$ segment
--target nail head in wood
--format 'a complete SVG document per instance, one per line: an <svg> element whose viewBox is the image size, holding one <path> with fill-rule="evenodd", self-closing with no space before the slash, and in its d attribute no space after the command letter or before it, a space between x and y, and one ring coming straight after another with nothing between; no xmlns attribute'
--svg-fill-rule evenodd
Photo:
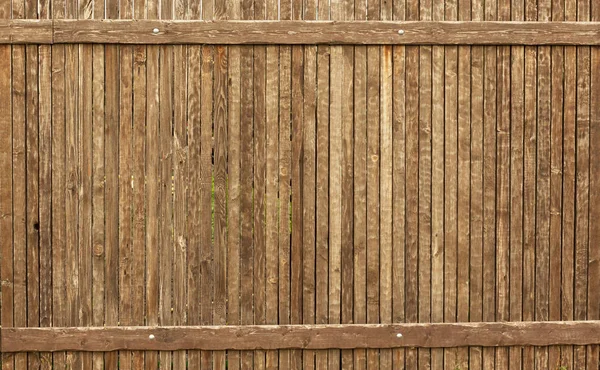
<svg viewBox="0 0 600 370"><path fill-rule="evenodd" d="M153 339L156 337L152 334L150 334L149 337L149 339Z"/></svg>
<svg viewBox="0 0 600 370"><path fill-rule="evenodd" d="M158 34L159 33L159 29L158 28L154 28L153 31L154 34Z"/></svg>
<svg viewBox="0 0 600 370"><path fill-rule="evenodd" d="M402 29L398 30L398 32L399 35L404 35L405 33L406 32Z"/></svg>

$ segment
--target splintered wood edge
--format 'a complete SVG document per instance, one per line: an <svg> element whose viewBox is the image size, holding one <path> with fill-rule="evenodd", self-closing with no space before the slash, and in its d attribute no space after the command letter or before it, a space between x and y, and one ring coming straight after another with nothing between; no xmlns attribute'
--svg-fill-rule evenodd
<svg viewBox="0 0 600 370"><path fill-rule="evenodd" d="M2 352L104 351L129 350L165 350L170 351L191 349L206 350L308 349L396 348L405 347L440 348L476 346L490 347L509 346L589 345L600 344L600 321L501 322L453 323L386 324L308 325L184 326L156 327L57 327L35 328L1 328Z"/></svg>
<svg viewBox="0 0 600 370"><path fill-rule="evenodd" d="M0 44L49 44L72 43L125 44L221 44L225 45L252 44L310 44L439 45L600 45L600 22L529 22L495 21L480 22L472 21L294 21L205 21L143 20L62 20L0 20Z"/></svg>

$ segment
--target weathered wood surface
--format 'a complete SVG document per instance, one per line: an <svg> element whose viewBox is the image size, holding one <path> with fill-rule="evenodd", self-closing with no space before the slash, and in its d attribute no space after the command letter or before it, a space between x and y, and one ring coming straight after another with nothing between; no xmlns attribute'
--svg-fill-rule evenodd
<svg viewBox="0 0 600 370"><path fill-rule="evenodd" d="M233 349L238 350L269 349L318 349L389 348L410 347L428 348L478 346L490 347L505 346L542 346L568 344L573 345L600 344L600 321L574 321L570 322L497 322L392 324L267 325L217 326L140 327L6 328L2 329L2 352L71 350L76 351L157 350L166 351L188 349L215 350Z"/></svg>
<svg viewBox="0 0 600 370"><path fill-rule="evenodd" d="M1 20L0 26L0 43L39 43L43 44L54 43L151 44L371 44L442 45L446 44L461 45L600 45L600 22L532 22L510 21L375 21L277 21L255 20L251 21L145 20L122 19L118 20L79 20L57 19L52 21L30 20Z"/></svg>
<svg viewBox="0 0 600 370"><path fill-rule="evenodd" d="M0 22L0 44L23 44L27 43L36 44L51 44L53 39L53 33L52 20L47 20L15 19L11 20L3 19Z"/></svg>

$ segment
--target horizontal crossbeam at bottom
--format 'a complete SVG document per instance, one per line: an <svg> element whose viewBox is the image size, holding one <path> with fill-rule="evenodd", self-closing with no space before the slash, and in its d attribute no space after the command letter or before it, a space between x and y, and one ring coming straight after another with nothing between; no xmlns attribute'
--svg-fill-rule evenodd
<svg viewBox="0 0 600 370"><path fill-rule="evenodd" d="M1 352L99 351L132 350L184 350L189 349L212 350L301 349L317 349L390 348L409 347L438 348L470 346L483 346L488 347L507 346L587 345L600 343L600 321L557 321L553 322L506 322L387 324L311 325L259 325L237 326L176 326L154 327L58 327L36 328L1 328Z"/></svg>

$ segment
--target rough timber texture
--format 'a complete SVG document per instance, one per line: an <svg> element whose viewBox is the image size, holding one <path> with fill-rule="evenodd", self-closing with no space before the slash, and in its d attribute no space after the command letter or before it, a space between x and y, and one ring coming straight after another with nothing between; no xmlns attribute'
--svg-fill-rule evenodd
<svg viewBox="0 0 600 370"><path fill-rule="evenodd" d="M2 352L2 369L253 369L378 369L599 369L600 355L597 332L600 315L600 99L600 6L596 0L201 0L0 0L0 266L2 349L29 349L43 352ZM177 341L177 331L194 335ZM302 325L296 331L282 325Z"/></svg>

